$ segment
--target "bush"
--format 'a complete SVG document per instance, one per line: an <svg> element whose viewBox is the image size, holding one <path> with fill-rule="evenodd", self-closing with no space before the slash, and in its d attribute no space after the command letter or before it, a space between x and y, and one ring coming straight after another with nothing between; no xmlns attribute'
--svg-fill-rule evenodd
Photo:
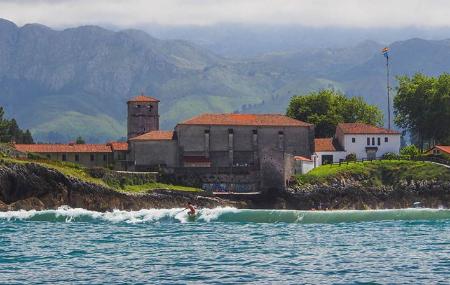
<svg viewBox="0 0 450 285"><path fill-rule="evenodd" d="M351 153L347 155L345 159L345 161L356 161L357 157L356 159L356 155L355 153Z"/></svg>
<svg viewBox="0 0 450 285"><path fill-rule="evenodd" d="M414 145L408 145L410 146L406 146L401 149L400 152L401 155L406 155L410 157L410 158L414 158L418 156L420 153L419 149Z"/></svg>
<svg viewBox="0 0 450 285"><path fill-rule="evenodd" d="M388 160L394 160L399 159L399 155L396 154L391 152L386 152L388 153L383 154L382 158Z"/></svg>
<svg viewBox="0 0 450 285"><path fill-rule="evenodd" d="M103 178L106 174L106 169L99 167L92 167L94 168L89 168L87 171L90 176L94 178Z"/></svg>

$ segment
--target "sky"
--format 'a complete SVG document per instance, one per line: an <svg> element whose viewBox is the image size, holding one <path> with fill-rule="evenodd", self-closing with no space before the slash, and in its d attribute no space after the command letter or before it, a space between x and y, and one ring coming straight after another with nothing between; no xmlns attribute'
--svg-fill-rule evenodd
<svg viewBox="0 0 450 285"><path fill-rule="evenodd" d="M358 28L403 27L450 27L450 0L0 0L0 18L4 18L21 25L28 23L39 23L54 27L66 27L90 24L107 25L122 27L134 27L154 24L172 26L194 25L205 26L223 23L286 25L299 25L317 27L354 27Z"/></svg>

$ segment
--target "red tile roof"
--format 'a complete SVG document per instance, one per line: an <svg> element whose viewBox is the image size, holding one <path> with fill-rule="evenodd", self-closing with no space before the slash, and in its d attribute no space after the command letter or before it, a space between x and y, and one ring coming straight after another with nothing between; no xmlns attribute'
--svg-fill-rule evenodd
<svg viewBox="0 0 450 285"><path fill-rule="evenodd" d="M314 140L315 148L315 152L325 152L342 151L342 149L336 141L332 138L317 138Z"/></svg>
<svg viewBox="0 0 450 285"><path fill-rule="evenodd" d="M435 148L437 148L443 152L448 153L446 154L450 154L450 146L436 145Z"/></svg>
<svg viewBox="0 0 450 285"><path fill-rule="evenodd" d="M128 151L128 143L126 142L111 142L107 144L110 145L113 151Z"/></svg>
<svg viewBox="0 0 450 285"><path fill-rule="evenodd" d="M22 152L33 153L111 153L112 151L111 147L107 145L103 144L16 144L15 147L18 151Z"/></svg>
<svg viewBox="0 0 450 285"><path fill-rule="evenodd" d="M203 114L198 116L197 116L180 123L180 125L208 125L251 126L292 126L297 127L310 126L312 125L280 114Z"/></svg>
<svg viewBox="0 0 450 285"><path fill-rule="evenodd" d="M149 96L140 95L138 96L137 96L129 100L128 103L133 102L161 102L157 99Z"/></svg>
<svg viewBox="0 0 450 285"><path fill-rule="evenodd" d="M294 156L294 160L299 161L311 161L309 162L313 161L309 158L302 156Z"/></svg>
<svg viewBox="0 0 450 285"><path fill-rule="evenodd" d="M367 124L361 123L341 123L337 125L337 128L340 128L344 134L400 134L400 132L379 127Z"/></svg>
<svg viewBox="0 0 450 285"><path fill-rule="evenodd" d="M130 141L151 141L156 140L154 141L163 140L172 140L173 138L174 132L172 131L153 131L146 133L130 139Z"/></svg>

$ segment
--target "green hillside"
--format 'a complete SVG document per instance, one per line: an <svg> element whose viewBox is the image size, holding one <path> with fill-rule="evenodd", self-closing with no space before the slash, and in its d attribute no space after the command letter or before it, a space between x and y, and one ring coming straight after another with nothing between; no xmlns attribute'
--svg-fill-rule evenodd
<svg viewBox="0 0 450 285"><path fill-rule="evenodd" d="M250 59L225 59L186 41L156 39L141 31L131 30L115 32L93 26L86 26L58 31L36 24L18 27L13 23L0 19L0 105L5 107L8 116L17 118L19 125L32 131L36 141L64 142L81 135L90 142L101 142L124 137L126 124L126 100L142 92L160 99L161 128L170 129L178 122L203 112L284 112L291 96L323 88L339 89L351 96L362 96L370 103L385 107L385 78L383 57L379 54L380 44L368 41L351 48L329 49L311 49L294 52L281 52ZM392 44L393 75L421 71L427 74L434 74L450 70L450 47L448 41L428 41L416 39Z"/></svg>

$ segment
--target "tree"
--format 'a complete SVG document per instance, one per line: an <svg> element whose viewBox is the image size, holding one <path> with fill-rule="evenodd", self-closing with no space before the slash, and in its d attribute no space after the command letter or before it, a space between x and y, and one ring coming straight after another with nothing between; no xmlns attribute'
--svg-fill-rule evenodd
<svg viewBox="0 0 450 285"><path fill-rule="evenodd" d="M330 137L334 135L336 127L338 123L348 123L357 122L375 125L382 125L383 121L383 114L377 106L367 104L362 97L357 97L349 98L340 92L327 89L316 92L312 92L303 96L296 96L292 97L287 110L287 116L316 125L315 128L316 137Z"/></svg>
<svg viewBox="0 0 450 285"><path fill-rule="evenodd" d="M79 135L76 139L76 144L85 144L85 140L80 136Z"/></svg>
<svg viewBox="0 0 450 285"><path fill-rule="evenodd" d="M7 143L14 142L22 144L30 144L34 143L32 136L29 130L24 131L20 129L16 120L14 119L9 120L4 118L4 109L0 106L0 142Z"/></svg>
<svg viewBox="0 0 450 285"><path fill-rule="evenodd" d="M449 141L450 137L450 74L443 74L436 78L417 73L413 77L403 76L397 77L399 85L397 89L397 94L394 99L394 105L395 123L401 127L407 129L411 132L413 137L417 137L420 148L423 152L424 144L427 140L432 145Z"/></svg>
<svg viewBox="0 0 450 285"><path fill-rule="evenodd" d="M420 153L419 149L414 145L404 146L400 151L400 154L403 155L408 156L412 158L417 157Z"/></svg>

